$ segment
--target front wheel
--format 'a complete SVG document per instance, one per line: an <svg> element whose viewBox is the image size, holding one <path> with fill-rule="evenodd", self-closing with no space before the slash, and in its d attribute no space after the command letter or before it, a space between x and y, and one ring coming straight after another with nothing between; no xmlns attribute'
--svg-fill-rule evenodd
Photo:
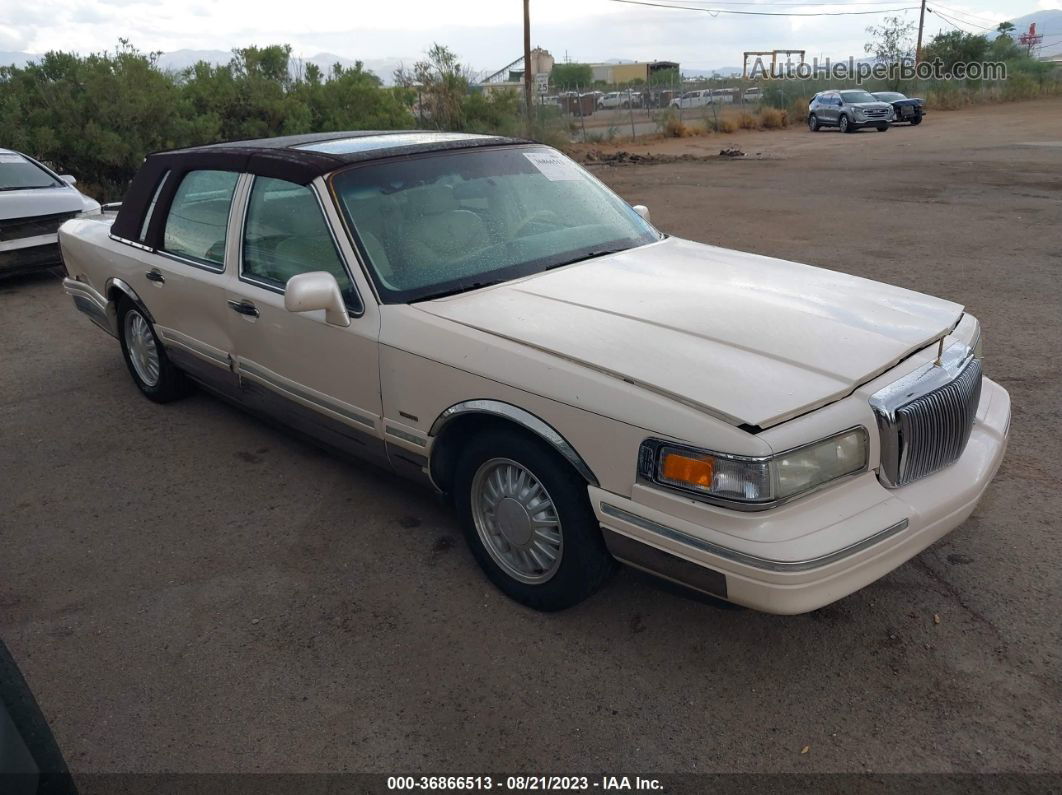
<svg viewBox="0 0 1062 795"><path fill-rule="evenodd" d="M467 444L456 466L454 482L455 505L470 549L489 579L509 597L536 610L557 611L577 604L597 590L616 566L605 546L596 518L588 500L585 482L563 458L541 440L514 430L498 429L478 435Z"/></svg>
<svg viewBox="0 0 1062 795"><path fill-rule="evenodd" d="M915 126L921 123L923 119L922 115L916 115L910 119L910 125Z"/></svg>
<svg viewBox="0 0 1062 795"><path fill-rule="evenodd" d="M850 133L855 131L851 124L847 115L842 114L839 119L838 125L840 132L845 133Z"/></svg>
<svg viewBox="0 0 1062 795"><path fill-rule="evenodd" d="M889 129L889 125L885 124L887 125L880 125L876 128L878 132L887 132Z"/></svg>
<svg viewBox="0 0 1062 795"><path fill-rule="evenodd" d="M815 115L811 114L808 118L808 127L811 132L817 132L820 127L819 121Z"/></svg>
<svg viewBox="0 0 1062 795"><path fill-rule="evenodd" d="M184 396L188 393L190 385L183 373L170 362L145 312L130 300L124 299L119 307L120 339L123 356L133 380L144 395L155 402L166 403Z"/></svg>

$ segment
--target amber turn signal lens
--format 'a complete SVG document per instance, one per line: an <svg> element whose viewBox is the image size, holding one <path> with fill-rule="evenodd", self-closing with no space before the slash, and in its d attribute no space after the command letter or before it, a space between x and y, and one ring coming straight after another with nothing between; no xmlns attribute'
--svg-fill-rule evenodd
<svg viewBox="0 0 1062 795"><path fill-rule="evenodd" d="M661 477L668 481L693 485L705 488L711 488L714 474L714 458L708 457L697 457L671 452L665 452L661 461L660 472Z"/></svg>

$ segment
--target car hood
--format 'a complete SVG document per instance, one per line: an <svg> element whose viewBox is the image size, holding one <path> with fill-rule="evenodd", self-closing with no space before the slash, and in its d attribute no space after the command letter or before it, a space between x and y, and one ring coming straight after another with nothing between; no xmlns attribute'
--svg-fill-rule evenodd
<svg viewBox="0 0 1062 795"><path fill-rule="evenodd" d="M668 237L663 241L489 288L414 305L425 312L563 357L702 409L733 424L767 427L836 400L951 330L963 313L960 304L828 270Z"/></svg>
<svg viewBox="0 0 1062 795"><path fill-rule="evenodd" d="M98 206L96 202L82 195L75 189L67 186L0 191L0 220L79 212Z"/></svg>

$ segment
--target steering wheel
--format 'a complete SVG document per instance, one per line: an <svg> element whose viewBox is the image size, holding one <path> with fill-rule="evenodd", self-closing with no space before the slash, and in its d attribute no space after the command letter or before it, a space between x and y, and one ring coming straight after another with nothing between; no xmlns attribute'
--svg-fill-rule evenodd
<svg viewBox="0 0 1062 795"><path fill-rule="evenodd" d="M520 223L513 235L514 238L522 237L524 232L531 224L539 222L545 222L561 228L564 224L562 220L553 210L540 210L533 213Z"/></svg>

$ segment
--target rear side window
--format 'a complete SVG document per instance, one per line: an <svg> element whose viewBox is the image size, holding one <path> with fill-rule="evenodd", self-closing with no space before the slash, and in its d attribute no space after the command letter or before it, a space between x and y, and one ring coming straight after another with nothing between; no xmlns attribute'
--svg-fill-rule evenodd
<svg viewBox="0 0 1062 795"><path fill-rule="evenodd" d="M279 179L256 177L249 198L244 231L242 277L282 290L293 275L314 271L326 271L334 276L349 306L357 306L354 288L344 266L318 202L311 188Z"/></svg>
<svg viewBox="0 0 1062 795"><path fill-rule="evenodd" d="M167 252L212 268L223 269L228 219L233 194L239 174L223 171L201 170L186 173L172 201L166 221L163 249Z"/></svg>

